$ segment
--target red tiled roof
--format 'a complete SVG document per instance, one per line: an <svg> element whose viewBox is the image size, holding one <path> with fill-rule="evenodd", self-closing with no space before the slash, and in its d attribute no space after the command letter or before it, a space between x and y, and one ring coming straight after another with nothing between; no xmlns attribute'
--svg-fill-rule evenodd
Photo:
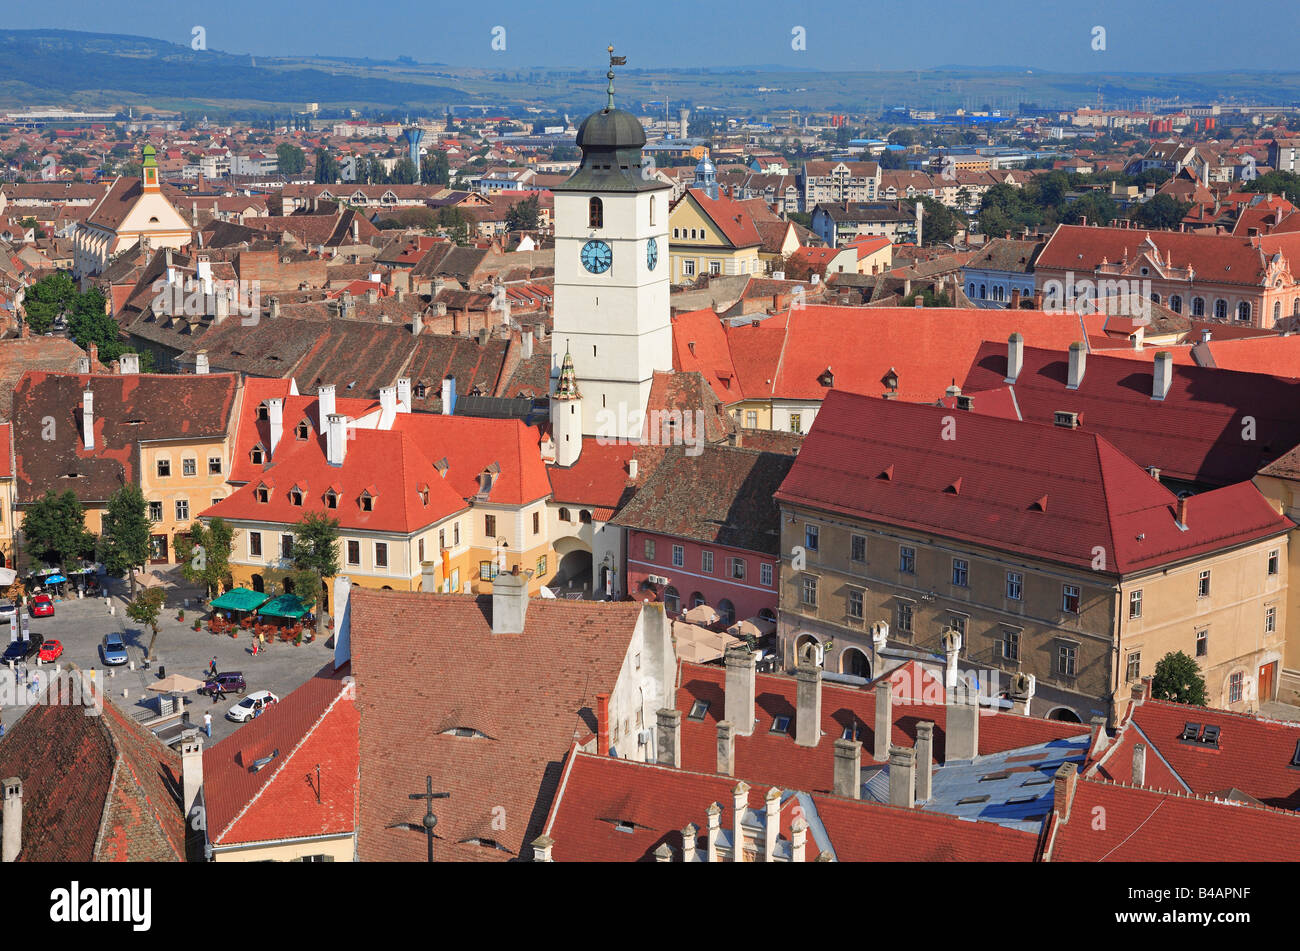
<svg viewBox="0 0 1300 951"><path fill-rule="evenodd" d="M553 501L617 508L621 504L629 483L627 465L636 452L637 446L630 444L603 443L595 437L584 437L578 461L572 467L547 466L546 470L550 483Z"/></svg>
<svg viewBox="0 0 1300 951"><path fill-rule="evenodd" d="M204 795L209 836L214 846L353 832L358 762L357 711L351 696L351 684L343 679L351 672L348 664L335 671L331 662L311 679L231 735L204 751ZM279 750L267 767L254 772L252 763ZM314 784L319 766L320 802L305 776Z"/></svg>
<svg viewBox="0 0 1300 951"><path fill-rule="evenodd" d="M1050 422L1057 411L1079 412L1083 430L1100 434L1143 466L1155 465L1172 478L1222 485L1250 479L1262 467L1300 442L1300 420L1287 409L1300 399L1300 380L1174 363L1169 391L1164 400L1152 400L1153 366L1135 365L1135 361L1097 352L1087 356L1084 377L1078 389L1067 389L1069 355L1059 350L1025 346L1021 371L1013 387L1019 408L1026 421ZM981 345L962 383L963 393L978 395L981 391L1003 388L1007 369L1007 345L989 342ZM1253 417L1254 439L1243 439L1245 417Z"/></svg>
<svg viewBox="0 0 1300 951"><path fill-rule="evenodd" d="M1096 548L1107 553L1106 574L1123 573L1284 533L1291 527L1249 481L1187 498L1187 529L1176 524L1177 497L1103 437L1086 430L1012 421L976 413L953 415L942 407L911 404L831 391L777 496L778 500L950 537L1093 571ZM943 437L950 420L955 438ZM950 489L960 479L960 492Z"/></svg>
<svg viewBox="0 0 1300 951"><path fill-rule="evenodd" d="M726 197L712 199L700 189L690 188L687 193L722 233L729 243L737 249L761 244L762 239L748 210L741 203Z"/></svg>

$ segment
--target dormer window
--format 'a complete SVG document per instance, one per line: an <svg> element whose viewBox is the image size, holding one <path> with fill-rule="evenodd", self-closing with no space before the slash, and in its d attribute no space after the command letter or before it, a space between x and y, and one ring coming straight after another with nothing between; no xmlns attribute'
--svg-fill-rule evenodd
<svg viewBox="0 0 1300 951"><path fill-rule="evenodd" d="M251 462L256 465L263 465L265 452L263 447L259 444L253 447L250 453Z"/></svg>
<svg viewBox="0 0 1300 951"><path fill-rule="evenodd" d="M426 398L427 392L427 388L425 384L421 383L417 383L414 387L414 397L417 399L422 399Z"/></svg>
<svg viewBox="0 0 1300 951"><path fill-rule="evenodd" d="M326 507L330 509L337 509L338 505L338 494L331 488L324 496Z"/></svg>
<svg viewBox="0 0 1300 951"><path fill-rule="evenodd" d="M269 410L267 404L264 402L258 405L256 418L259 420L269 420Z"/></svg>
<svg viewBox="0 0 1300 951"><path fill-rule="evenodd" d="M373 511L374 497L368 492L363 492L359 499L360 509L365 512L369 512Z"/></svg>
<svg viewBox="0 0 1300 951"><path fill-rule="evenodd" d="M429 499L429 490L427 486L421 486L417 491L422 505L428 505Z"/></svg>
<svg viewBox="0 0 1300 951"><path fill-rule="evenodd" d="M289 498L292 505L299 507L303 506L303 494L301 490L296 487L289 492Z"/></svg>
<svg viewBox="0 0 1300 951"><path fill-rule="evenodd" d="M295 436L297 440L304 441L308 439L310 434L310 426L305 419L298 423L295 429Z"/></svg>
<svg viewBox="0 0 1300 951"><path fill-rule="evenodd" d="M269 502L269 490L267 486L263 485L258 485L254 492L256 500L260 503L265 503Z"/></svg>

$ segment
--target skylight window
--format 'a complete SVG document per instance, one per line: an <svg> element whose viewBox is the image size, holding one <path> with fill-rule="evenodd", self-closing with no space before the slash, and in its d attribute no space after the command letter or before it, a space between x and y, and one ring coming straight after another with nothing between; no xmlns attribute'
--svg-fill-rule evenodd
<svg viewBox="0 0 1300 951"><path fill-rule="evenodd" d="M707 700L695 700L688 715L688 719L696 721L704 721L711 702ZM1300 755L1300 750L1297 754Z"/></svg>
<svg viewBox="0 0 1300 951"><path fill-rule="evenodd" d="M787 716L778 716L773 719L772 727L770 732L776 734L788 734L791 717Z"/></svg>

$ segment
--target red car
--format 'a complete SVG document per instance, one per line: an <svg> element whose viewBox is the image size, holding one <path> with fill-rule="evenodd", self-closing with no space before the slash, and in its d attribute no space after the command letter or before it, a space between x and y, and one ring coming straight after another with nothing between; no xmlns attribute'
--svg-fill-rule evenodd
<svg viewBox="0 0 1300 951"><path fill-rule="evenodd" d="M56 660L63 652L63 646L59 640L45 640L42 644L39 650L39 659L43 662L50 662Z"/></svg>
<svg viewBox="0 0 1300 951"><path fill-rule="evenodd" d="M32 600L30 608L31 617L46 617L53 616L55 612L52 598L47 594L38 594Z"/></svg>

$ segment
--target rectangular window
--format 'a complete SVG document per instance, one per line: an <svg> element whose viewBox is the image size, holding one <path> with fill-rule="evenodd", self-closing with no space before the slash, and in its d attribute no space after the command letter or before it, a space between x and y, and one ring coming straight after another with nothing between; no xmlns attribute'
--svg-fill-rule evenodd
<svg viewBox="0 0 1300 951"><path fill-rule="evenodd" d="M196 475L197 471L197 460L193 458L186 458L182 460L182 468L183 476L188 477L192 477Z"/></svg>
<svg viewBox="0 0 1300 951"><path fill-rule="evenodd" d="M1133 651L1127 655L1126 678L1127 682L1133 682L1140 679L1141 656L1140 651Z"/></svg>
<svg viewBox="0 0 1300 951"><path fill-rule="evenodd" d="M1200 572L1198 582L1198 597L1202 598L1209 597L1210 591L1210 577L1211 573L1208 569Z"/></svg>
<svg viewBox="0 0 1300 951"><path fill-rule="evenodd" d="M453 525L453 546L459 546L461 542L459 526L459 522L455 522Z"/></svg>
<svg viewBox="0 0 1300 951"><path fill-rule="evenodd" d="M745 412L745 427L753 429L757 428L757 412L751 410Z"/></svg>
<svg viewBox="0 0 1300 951"><path fill-rule="evenodd" d="M709 262L709 272L712 277L721 274L722 266L720 261L713 260Z"/></svg>
<svg viewBox="0 0 1300 951"><path fill-rule="evenodd" d="M683 275L690 277L695 275L695 264L694 260L683 260Z"/></svg>
<svg viewBox="0 0 1300 951"><path fill-rule="evenodd" d="M684 567L684 546L674 544L672 547L672 565L675 567Z"/></svg>
<svg viewBox="0 0 1300 951"><path fill-rule="evenodd" d="M496 562L492 560L485 560L480 562L480 568L479 575L481 580L493 580L497 575L498 571Z"/></svg>
<svg viewBox="0 0 1300 951"><path fill-rule="evenodd" d="M1142 605L1143 593L1141 588L1130 592L1129 603L1129 619L1142 618Z"/></svg>
<svg viewBox="0 0 1300 951"><path fill-rule="evenodd" d="M957 631L962 637L962 646L965 647L965 638L967 630L967 624L968 618L963 615L955 615L950 615L950 627Z"/></svg>
<svg viewBox="0 0 1300 951"><path fill-rule="evenodd" d="M538 512L534 512L532 516L532 530L533 534L538 534L540 530L540 515Z"/></svg>
<svg viewBox="0 0 1300 951"><path fill-rule="evenodd" d="M163 478L170 476L170 463L169 459L161 458L157 460L156 468L158 477Z"/></svg>
<svg viewBox="0 0 1300 951"><path fill-rule="evenodd" d="M802 579L801 594L801 600L803 604L812 607L816 607L817 603L817 591L818 579L814 577L806 576Z"/></svg>
<svg viewBox="0 0 1300 951"><path fill-rule="evenodd" d="M1080 607L1080 587L1072 585L1062 585L1062 609L1065 613L1078 614Z"/></svg>
<svg viewBox="0 0 1300 951"><path fill-rule="evenodd" d="M1271 606L1266 608L1265 615L1265 622L1264 629L1265 633L1274 633L1276 630L1276 607Z"/></svg>
<svg viewBox="0 0 1300 951"><path fill-rule="evenodd" d="M180 499L175 502L176 521L183 522L189 520L189 504L187 499Z"/></svg>
<svg viewBox="0 0 1300 951"><path fill-rule="evenodd" d="M915 574L916 566L916 552L915 548L904 546L900 546L899 553L899 572L906 574Z"/></svg>
<svg viewBox="0 0 1300 951"><path fill-rule="evenodd" d="M818 551L819 539L819 527L811 524L805 524L805 550L813 552Z"/></svg>
<svg viewBox="0 0 1300 951"><path fill-rule="evenodd" d="M796 434L801 434L803 431L801 414L797 413L791 413L789 418L790 420L790 432Z"/></svg>
<svg viewBox="0 0 1300 951"><path fill-rule="evenodd" d="M851 535L851 549L850 556L852 561L862 563L866 561L866 537L859 535Z"/></svg>
<svg viewBox="0 0 1300 951"><path fill-rule="evenodd" d="M1196 657L1205 657L1208 653L1208 629L1202 629L1195 632L1196 652Z"/></svg>
<svg viewBox="0 0 1300 951"><path fill-rule="evenodd" d="M1076 676L1077 646L1062 644L1058 646L1057 667L1057 673L1066 676Z"/></svg>
<svg viewBox="0 0 1300 951"><path fill-rule="evenodd" d="M537 560L536 572L537 578L542 578L546 575L548 562L547 560L547 556L542 556Z"/></svg>
<svg viewBox="0 0 1300 951"><path fill-rule="evenodd" d="M1023 573L1008 571L1006 575L1006 599L1019 601L1022 599Z"/></svg>
<svg viewBox="0 0 1300 951"><path fill-rule="evenodd" d="M151 521L158 522L163 520L163 502L149 502L149 517Z"/></svg>
<svg viewBox="0 0 1300 951"><path fill-rule="evenodd" d="M386 568L388 565L388 547L387 543L375 542L375 566L381 568Z"/></svg>
<svg viewBox="0 0 1300 951"><path fill-rule="evenodd" d="M1273 576L1279 574L1279 550L1274 549L1268 553L1267 571L1268 575Z"/></svg>
<svg viewBox="0 0 1300 951"><path fill-rule="evenodd" d="M293 550L293 534L281 534L281 557L285 559L291 559Z"/></svg>
<svg viewBox="0 0 1300 951"><path fill-rule="evenodd" d="M262 538L260 532L250 531L249 536L249 549L250 557L260 558L262 555Z"/></svg>
<svg viewBox="0 0 1300 951"><path fill-rule="evenodd" d="M848 596L848 617L855 619L863 619L863 592L860 590L850 589Z"/></svg>
<svg viewBox="0 0 1300 951"><path fill-rule="evenodd" d="M1240 672L1235 672L1230 675L1229 688L1229 702L1233 703L1241 701L1243 694L1243 674Z"/></svg>
<svg viewBox="0 0 1300 951"><path fill-rule="evenodd" d="M713 574L714 568L714 552L705 550L701 552L701 570L705 573Z"/></svg>
<svg viewBox="0 0 1300 951"><path fill-rule="evenodd" d="M760 583L765 586L771 586L773 583L773 566L769 563L764 563L760 565Z"/></svg>
<svg viewBox="0 0 1300 951"><path fill-rule="evenodd" d="M1002 641L1001 650L1003 659L1012 662L1019 662L1020 658L1020 632L1008 629L1004 629L1002 637Z"/></svg>
<svg viewBox="0 0 1300 951"><path fill-rule="evenodd" d="M418 541L417 559L422 565L425 559L425 540L421 537Z"/></svg>
<svg viewBox="0 0 1300 951"><path fill-rule="evenodd" d="M360 551L360 542L356 540L347 540L347 564L355 566L359 566L361 562Z"/></svg>
<svg viewBox="0 0 1300 951"><path fill-rule="evenodd" d="M952 585L960 587L968 587L969 581L969 564L967 560L954 558L952 561Z"/></svg>
<svg viewBox="0 0 1300 951"><path fill-rule="evenodd" d="M745 580L746 574L746 562L742 559L738 558L730 559L730 577L734 580Z"/></svg>
<svg viewBox="0 0 1300 951"><path fill-rule="evenodd" d="M913 605L905 602L900 602L897 607L897 627L900 632L911 633L913 629Z"/></svg>
<svg viewBox="0 0 1300 951"><path fill-rule="evenodd" d="M219 456L213 456L208 458L209 472L210 475L218 475L222 473L223 467L223 459Z"/></svg>
<svg viewBox="0 0 1300 951"><path fill-rule="evenodd" d="M484 515L485 534L490 542L495 540L496 536L496 517L493 515Z"/></svg>
<svg viewBox="0 0 1300 951"><path fill-rule="evenodd" d="M654 539L648 538L644 540L644 557L649 560L654 560L656 556L656 547Z"/></svg>

